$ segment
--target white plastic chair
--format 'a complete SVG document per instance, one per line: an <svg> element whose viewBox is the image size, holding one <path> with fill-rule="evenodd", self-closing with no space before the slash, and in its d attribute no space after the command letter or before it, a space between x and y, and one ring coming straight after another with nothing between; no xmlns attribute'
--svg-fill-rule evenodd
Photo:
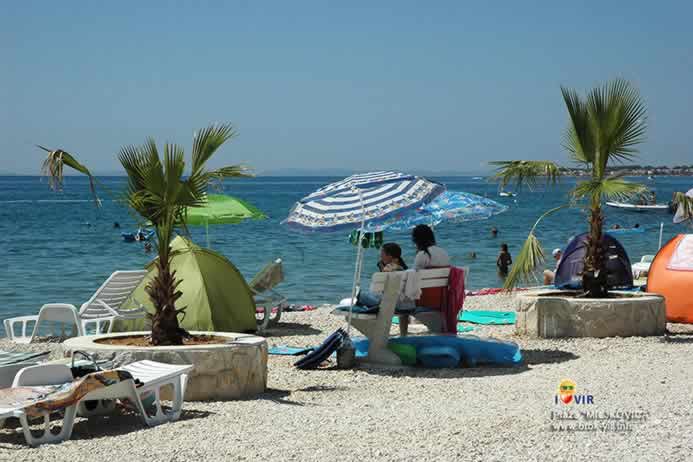
<svg viewBox="0 0 693 462"><path fill-rule="evenodd" d="M117 369L130 372L133 378L88 392L78 403L65 407L61 431L54 435L50 430L50 416L48 412L43 413L43 433L35 437L31 432L29 422L23 407L11 408L0 408L0 425L8 417L18 417L27 443L32 446L49 443L57 443L70 438L76 413L86 417L103 414L115 410L115 405L100 406L90 410L84 403L90 401L109 402L126 399L133 404L146 425L153 426L178 419L181 414L188 374L192 369L193 365L174 365L144 360ZM54 385L59 385L74 381L70 367L63 364L49 364L24 368L17 374L12 385L14 387L24 387ZM171 411L164 411L161 405L161 389L169 385L173 388L173 402ZM155 398L150 409L145 407L144 403L151 394ZM142 386L136 387L136 381L142 382Z"/></svg>
<svg viewBox="0 0 693 462"><path fill-rule="evenodd" d="M78 311L74 305L57 303L43 305L38 315L16 317L4 320L4 324L7 337L11 340L18 343L29 343L39 335L39 329L41 325L50 322L59 323L61 328L60 333L53 329L53 334L65 337L65 325L72 327L72 336L79 335L85 335L89 333L88 326L94 324L94 335L105 331L110 333L115 319L137 319L144 316L145 311L142 306L129 310L121 310L121 306L131 295L148 273L144 270L116 271L104 282L88 301L83 304ZM27 335L28 327L33 323L32 335ZM20 335L16 333L16 324L20 325Z"/></svg>

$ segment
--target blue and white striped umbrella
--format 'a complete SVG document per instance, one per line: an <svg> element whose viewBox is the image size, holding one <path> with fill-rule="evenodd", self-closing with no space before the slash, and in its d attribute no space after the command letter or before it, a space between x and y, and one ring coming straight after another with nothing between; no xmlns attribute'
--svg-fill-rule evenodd
<svg viewBox="0 0 693 462"><path fill-rule="evenodd" d="M423 178L392 171L384 171L353 175L343 180L324 186L295 204L284 223L296 230L326 232L359 229L364 223L373 226L409 211L422 207L445 191L445 186Z"/></svg>

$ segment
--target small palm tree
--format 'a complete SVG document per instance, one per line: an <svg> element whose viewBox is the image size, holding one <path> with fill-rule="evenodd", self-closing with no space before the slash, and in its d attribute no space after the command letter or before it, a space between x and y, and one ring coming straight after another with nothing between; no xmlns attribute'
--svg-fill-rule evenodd
<svg viewBox="0 0 693 462"><path fill-rule="evenodd" d="M199 207L205 205L207 198L207 189L211 181L232 177L250 176L245 167L235 165L213 170L206 170L206 163L221 146L236 134L230 125L213 125L194 134L191 171L188 177L184 177L185 164L183 147L173 144L165 144L162 159L155 142L151 137L143 146L125 146L120 150L118 157L128 176L128 188L125 199L128 205L155 228L158 249L157 274L147 286L146 291L156 309L152 317L151 344L156 345L180 345L188 334L179 326L178 315L184 313L185 307L176 307L176 303L182 294L178 289L180 282L170 265L172 256L170 244L176 227L185 228L186 211L190 207ZM88 176L94 192L94 177L85 166L81 164L71 155L61 150L52 151L42 147L49 153L43 169L49 177L51 188L57 189L61 188L63 167L68 166Z"/></svg>
<svg viewBox="0 0 693 462"><path fill-rule="evenodd" d="M570 124L566 131L563 145L573 160L587 168L589 178L578 183L570 192L570 204L550 210L541 216L532 228L505 283L506 288L511 288L522 280L527 280L544 261L543 250L534 233L543 218L569 205L582 205L589 210L589 234L582 278L585 296L599 298L605 297L607 293L605 263L605 249L602 243L603 221L602 200L626 200L646 190L644 186L626 181L619 175L608 175L607 168L611 163L628 161L637 154L637 145L643 141L646 128L646 109L638 91L625 80L618 79L593 89L583 98L574 90L561 87L562 94L570 119ZM497 176L503 186L513 181L519 188L524 184L533 186L539 177L545 177L548 183L555 183L562 174L561 166L551 161L502 161L492 163L498 166Z"/></svg>

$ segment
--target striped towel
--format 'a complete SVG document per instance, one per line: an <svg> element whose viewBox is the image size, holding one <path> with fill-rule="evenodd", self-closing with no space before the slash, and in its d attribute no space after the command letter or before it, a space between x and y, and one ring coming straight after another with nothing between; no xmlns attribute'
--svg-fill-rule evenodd
<svg viewBox="0 0 693 462"><path fill-rule="evenodd" d="M32 360L49 354L49 351L39 352L10 352L0 351L0 367L24 362Z"/></svg>

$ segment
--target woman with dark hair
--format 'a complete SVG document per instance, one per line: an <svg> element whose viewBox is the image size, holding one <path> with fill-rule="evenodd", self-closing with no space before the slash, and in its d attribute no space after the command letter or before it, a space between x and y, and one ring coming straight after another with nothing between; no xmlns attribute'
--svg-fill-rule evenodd
<svg viewBox="0 0 693 462"><path fill-rule="evenodd" d="M417 251L414 264L416 269L423 269L450 266L449 256L445 250L437 246L433 231L428 225L417 225L412 232L412 240L416 247Z"/></svg>
<svg viewBox="0 0 693 462"><path fill-rule="evenodd" d="M402 252L401 247L395 243L386 243L381 247L380 256L380 260L378 263L378 268L380 272L404 271L408 268L401 256Z"/></svg>

